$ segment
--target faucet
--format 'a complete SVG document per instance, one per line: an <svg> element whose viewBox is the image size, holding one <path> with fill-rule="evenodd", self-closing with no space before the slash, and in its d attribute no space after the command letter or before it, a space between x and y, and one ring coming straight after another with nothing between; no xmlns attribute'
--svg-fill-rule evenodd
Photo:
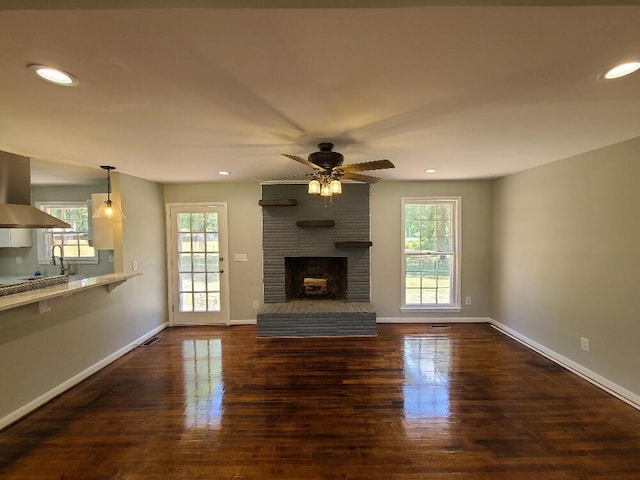
<svg viewBox="0 0 640 480"><path fill-rule="evenodd" d="M51 253L52 256L51 265L56 266L56 259L55 250L57 246L60 251L60 255L57 257L60 262L60 275L66 275L69 271L69 264L65 268L64 262L62 245L56 244L52 246Z"/></svg>

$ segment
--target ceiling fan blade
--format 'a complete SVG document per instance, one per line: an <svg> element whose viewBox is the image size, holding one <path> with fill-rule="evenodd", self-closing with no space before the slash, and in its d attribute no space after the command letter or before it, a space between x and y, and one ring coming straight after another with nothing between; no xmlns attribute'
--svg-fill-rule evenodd
<svg viewBox="0 0 640 480"><path fill-rule="evenodd" d="M269 181L284 180L308 179L314 177L314 173L310 173L308 174L304 174L289 176L272 178L267 180L262 180L269 182Z"/></svg>
<svg viewBox="0 0 640 480"><path fill-rule="evenodd" d="M383 178L353 173L344 173L340 178L342 179L351 180L368 183L375 183L380 182Z"/></svg>
<svg viewBox="0 0 640 480"><path fill-rule="evenodd" d="M323 168L316 165L301 157L296 155L286 154L282 154L282 155L309 167L310 168L317 170L323 170Z"/></svg>
<svg viewBox="0 0 640 480"><path fill-rule="evenodd" d="M390 161L386 159L361 163L344 165L339 168L346 173L384 169L395 168L394 164Z"/></svg>

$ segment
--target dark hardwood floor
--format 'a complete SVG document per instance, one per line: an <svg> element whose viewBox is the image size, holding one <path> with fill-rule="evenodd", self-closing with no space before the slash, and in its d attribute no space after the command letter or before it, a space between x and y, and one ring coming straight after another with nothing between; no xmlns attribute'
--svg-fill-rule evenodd
<svg viewBox="0 0 640 480"><path fill-rule="evenodd" d="M0 477L4 479L63 479L67 480L138 479L324 479L623 480L640 479L640 412L534 353L484 324L434 328L428 325L379 325L378 337L342 338L256 338L256 326L174 328L163 331L152 346L139 348L19 422L0 433Z"/></svg>

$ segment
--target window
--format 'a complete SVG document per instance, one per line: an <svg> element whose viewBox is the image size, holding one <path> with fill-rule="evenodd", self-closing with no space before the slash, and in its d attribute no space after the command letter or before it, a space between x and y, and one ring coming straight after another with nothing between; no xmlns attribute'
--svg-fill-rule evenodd
<svg viewBox="0 0 640 480"><path fill-rule="evenodd" d="M90 245L90 230L91 220L90 211L86 202L42 202L37 204L38 208L70 224L72 228L57 228L39 229L38 234L38 249L39 263L50 263L53 245L61 245L64 259L76 263L98 263L97 251ZM59 256L59 250L56 248L56 256Z"/></svg>
<svg viewBox="0 0 640 480"><path fill-rule="evenodd" d="M460 205L461 201L460 197L426 197L422 198L402 198L403 228L403 264L402 281L403 309L460 309L459 266Z"/></svg>

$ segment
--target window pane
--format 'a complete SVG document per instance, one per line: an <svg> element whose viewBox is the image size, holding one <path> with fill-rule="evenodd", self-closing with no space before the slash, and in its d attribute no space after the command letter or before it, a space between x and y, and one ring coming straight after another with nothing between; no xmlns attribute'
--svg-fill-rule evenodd
<svg viewBox="0 0 640 480"><path fill-rule="evenodd" d="M190 214L186 213L179 213L177 217L178 225L178 231L181 232L189 232L191 227L190 226Z"/></svg>
<svg viewBox="0 0 640 480"><path fill-rule="evenodd" d="M218 252L219 250L218 234L216 233L207 233L206 236L206 251L211 252Z"/></svg>
<svg viewBox="0 0 640 480"><path fill-rule="evenodd" d="M192 214L191 215L191 231L194 232L204 232L205 230L204 215L206 214L202 213L194 213Z"/></svg>
<svg viewBox="0 0 640 480"><path fill-rule="evenodd" d="M431 252L436 251L436 244L434 238L430 237L425 237L421 238L420 246L420 250L423 252Z"/></svg>
<svg viewBox="0 0 640 480"><path fill-rule="evenodd" d="M423 274L421 278L421 286L424 288L435 288L437 285L437 279L435 274L430 272L423 272Z"/></svg>
<svg viewBox="0 0 640 480"><path fill-rule="evenodd" d="M416 271L420 271L420 257L418 256L412 255L406 257L406 271L409 272Z"/></svg>
<svg viewBox="0 0 640 480"><path fill-rule="evenodd" d="M192 276L190 273L180 273L179 276L179 291L185 292L192 291L193 287Z"/></svg>
<svg viewBox="0 0 640 480"><path fill-rule="evenodd" d="M405 302L405 304L410 305L417 305L421 303L420 298L420 290L418 289L406 289Z"/></svg>
<svg viewBox="0 0 640 480"><path fill-rule="evenodd" d="M179 233L178 236L178 251L181 252L190 252L191 250L191 234L189 233Z"/></svg>
<svg viewBox="0 0 640 480"><path fill-rule="evenodd" d="M436 289L422 289L421 293L422 293L421 303L426 304L433 304L437 303L436 300Z"/></svg>
<svg viewBox="0 0 640 480"><path fill-rule="evenodd" d="M204 252L205 250L205 234L203 233L193 233L192 236L192 247L194 252Z"/></svg>
<svg viewBox="0 0 640 480"><path fill-rule="evenodd" d="M207 287L206 280L206 274L202 273L194 273L193 276L193 291L198 292L205 292Z"/></svg>
<svg viewBox="0 0 640 480"><path fill-rule="evenodd" d="M180 272L190 272L192 269L192 261L191 254L186 253L188 254L179 254L178 257L178 268Z"/></svg>
<svg viewBox="0 0 640 480"><path fill-rule="evenodd" d="M437 291L437 302L441 304L446 304L450 303L450 289L448 288L439 288Z"/></svg>
<svg viewBox="0 0 640 480"><path fill-rule="evenodd" d="M197 254L193 254L192 257L192 270L195 272L205 272L206 270L205 255L204 253L199 253Z"/></svg>
<svg viewBox="0 0 640 480"><path fill-rule="evenodd" d="M179 312L189 312L193 311L193 295L190 293L180 293L179 298Z"/></svg>
<svg viewBox="0 0 640 480"><path fill-rule="evenodd" d="M216 213L207 213L206 216L206 231L209 232L218 232L218 214Z"/></svg>
<svg viewBox="0 0 640 480"><path fill-rule="evenodd" d="M220 311L220 294L218 293L209 293L208 296L208 311L210 311L215 312Z"/></svg>
<svg viewBox="0 0 640 480"><path fill-rule="evenodd" d="M78 257L80 256L79 249L77 245L65 245L63 248L63 257L67 258L74 257Z"/></svg>
<svg viewBox="0 0 640 480"><path fill-rule="evenodd" d="M203 292L204 293L193 293L193 311L200 312L207 311L207 294Z"/></svg>
<svg viewBox="0 0 640 480"><path fill-rule="evenodd" d="M420 281L421 277L419 272L407 272L405 279L405 284L407 288L420 288Z"/></svg>
<svg viewBox="0 0 640 480"><path fill-rule="evenodd" d="M219 273L211 273L207 274L207 288L209 292L219 292L220 290L220 277Z"/></svg>

